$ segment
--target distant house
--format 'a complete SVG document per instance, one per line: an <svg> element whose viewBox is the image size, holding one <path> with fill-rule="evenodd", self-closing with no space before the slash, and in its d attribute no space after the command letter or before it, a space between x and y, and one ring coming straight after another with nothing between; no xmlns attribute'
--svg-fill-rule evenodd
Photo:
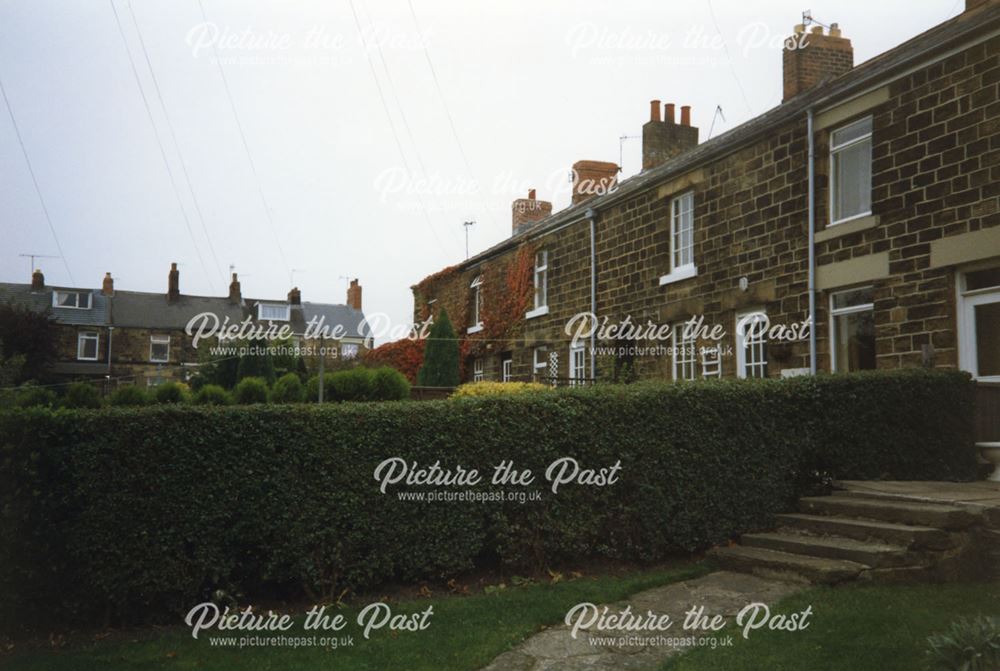
<svg viewBox="0 0 1000 671"><path fill-rule="evenodd" d="M302 303L299 288L293 288L284 300L243 299L237 275L233 274L227 297L185 295L180 292L180 274L175 262L168 273L168 285L166 294L116 290L110 272L103 280L101 289L47 286L42 271L34 270L31 284L0 283L0 302L22 306L37 312L47 312L57 327L57 358L51 370L55 375L69 379L94 378L111 379L118 383L152 386L167 380L188 380L206 358L204 350L220 344L215 337L195 346L186 329L191 320L208 312L222 324L241 325L247 318L253 326L288 323L293 336L283 343L257 343L300 348L308 367L316 367L320 353L320 346L328 363L355 358L372 345L361 304L361 287L355 278L348 289L348 304ZM303 337L311 319L339 338L304 342Z"/></svg>

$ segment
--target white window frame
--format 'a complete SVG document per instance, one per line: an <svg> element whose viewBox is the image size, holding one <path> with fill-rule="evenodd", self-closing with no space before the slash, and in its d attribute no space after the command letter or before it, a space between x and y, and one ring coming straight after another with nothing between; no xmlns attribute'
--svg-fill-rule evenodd
<svg viewBox="0 0 1000 671"><path fill-rule="evenodd" d="M525 318L529 319L543 315L548 314L549 310L548 305L548 288L547 284L548 272L548 250L542 250L535 253L535 262L533 280L534 295L533 300L533 309L525 314Z"/></svg>
<svg viewBox="0 0 1000 671"><path fill-rule="evenodd" d="M512 365L513 361L512 358L501 359L501 380L504 382L510 382L512 379Z"/></svg>
<svg viewBox="0 0 1000 671"><path fill-rule="evenodd" d="M258 303L258 321L290 321L290 306L287 304L265 303ZM264 309L271 309L283 311L283 317L264 317Z"/></svg>
<svg viewBox="0 0 1000 671"><path fill-rule="evenodd" d="M546 372L549 364L547 347L541 346L533 348L533 373L540 378L548 378L549 376Z"/></svg>
<svg viewBox="0 0 1000 671"><path fill-rule="evenodd" d="M359 344L355 343L348 343L341 343L340 352L341 359L346 360L351 360L355 359L359 356L360 350Z"/></svg>
<svg viewBox="0 0 1000 671"><path fill-rule="evenodd" d="M837 362L836 317L870 311L874 312L874 302L861 304L842 308L834 308L834 301L835 297L842 294L847 294L865 290L872 290L873 286L863 286L831 293L829 297L829 307L830 355L830 372L837 372Z"/></svg>
<svg viewBox="0 0 1000 671"><path fill-rule="evenodd" d="M78 332L77 355L77 360L84 361L95 361L99 360L100 346L100 336L99 332L93 331L84 331ZM94 340L94 356L88 357L83 355L83 350L84 342Z"/></svg>
<svg viewBox="0 0 1000 671"><path fill-rule="evenodd" d="M864 122L873 123L872 115L856 120L832 130L830 134L829 167L829 226L833 226L872 214L871 205L871 185L870 180L868 185L869 193L869 206L868 210L837 219L834 218L834 207L838 185L836 181L835 164L835 155L841 152L864 142L868 142L870 146L870 156L872 156L872 142L873 136L872 129L862 136L840 144L834 145L833 140L835 133L845 130L853 126Z"/></svg>
<svg viewBox="0 0 1000 671"><path fill-rule="evenodd" d="M482 331L483 327L483 323L481 319L482 296L481 289L483 283L482 274L476 276L470 284L470 288L473 292L472 300L473 314L473 325L467 328L467 333L472 334Z"/></svg>
<svg viewBox="0 0 1000 671"><path fill-rule="evenodd" d="M87 291L67 290L57 290L52 291L52 306L55 308L88 310L92 308L93 304L93 298L91 292ZM66 305L60 304L59 296L76 295L76 305ZM83 298L86 298L86 305L80 305Z"/></svg>
<svg viewBox="0 0 1000 671"><path fill-rule="evenodd" d="M696 346L697 339L693 329L690 338L684 339L685 322L676 323L673 329L673 344L674 354L672 364L672 374L673 380L697 380L698 354Z"/></svg>
<svg viewBox="0 0 1000 671"><path fill-rule="evenodd" d="M968 272L990 269L996 265L995 261L988 264L968 268L958 273L957 286L959 362L960 368L970 373L974 379L986 382L1000 382L1000 375L978 375L978 345L975 324L975 306L1000 302L1000 287L989 287L973 290L966 290L966 276Z"/></svg>
<svg viewBox="0 0 1000 671"><path fill-rule="evenodd" d="M571 386L575 386L586 380L587 366L586 346L583 343L569 346L569 365L568 374Z"/></svg>
<svg viewBox="0 0 1000 671"><path fill-rule="evenodd" d="M170 335L150 335L150 344L149 361L155 363L168 363L170 358ZM166 344L167 352L166 357L161 359L154 358L154 344Z"/></svg>
<svg viewBox="0 0 1000 671"><path fill-rule="evenodd" d="M744 328L752 317L756 315L762 315L766 317L766 310L762 308L745 311L737 314L735 335L736 339L737 373L738 378L767 378L767 346L766 332L759 337L749 342L746 341ZM759 360L756 356L751 362L746 360L747 344L760 347Z"/></svg>
<svg viewBox="0 0 1000 671"><path fill-rule="evenodd" d="M482 357L474 359L474 367L473 382L480 382L484 381L485 377L484 370L484 361Z"/></svg>
<svg viewBox="0 0 1000 671"><path fill-rule="evenodd" d="M688 191L673 198L670 203L670 215L669 258L670 269L669 273L660 277L658 282L661 286L697 276L697 268L694 255L695 245L695 214L694 191ZM690 244L681 246L678 242L679 239L683 239L683 232L688 229L690 234ZM685 214L688 222L686 227L684 223Z"/></svg>

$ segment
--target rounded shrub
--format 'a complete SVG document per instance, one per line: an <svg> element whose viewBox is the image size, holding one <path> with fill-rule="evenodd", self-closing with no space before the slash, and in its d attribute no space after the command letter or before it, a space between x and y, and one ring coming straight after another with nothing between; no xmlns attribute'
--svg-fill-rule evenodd
<svg viewBox="0 0 1000 671"><path fill-rule="evenodd" d="M149 395L145 389L134 385L122 387L113 392L110 398L110 404L113 406L143 406L149 404L151 400Z"/></svg>
<svg viewBox="0 0 1000 671"><path fill-rule="evenodd" d="M299 403L303 401L305 396L305 389L297 374L291 372L284 375L276 381L272 389L271 400L275 403Z"/></svg>
<svg viewBox="0 0 1000 671"><path fill-rule="evenodd" d="M232 398L228 392L221 386L213 384L204 384L198 390L194 396L194 403L200 405L228 405L232 403Z"/></svg>
<svg viewBox="0 0 1000 671"><path fill-rule="evenodd" d="M331 400L340 401L368 401L374 399L375 390L373 370L367 368L360 367L337 372L332 375L330 394Z"/></svg>
<svg viewBox="0 0 1000 671"><path fill-rule="evenodd" d="M80 409L85 408L89 409L100 408L102 404L102 400L101 395L97 388L90 384L85 382L72 383L67 389L62 402L64 407Z"/></svg>
<svg viewBox="0 0 1000 671"><path fill-rule="evenodd" d="M25 408L32 407L51 407L56 404L57 398L54 392L49 389L35 386L25 386L18 389L16 400L17 407Z"/></svg>
<svg viewBox="0 0 1000 671"><path fill-rule="evenodd" d="M186 385L173 381L168 381L156 387L154 394L156 403L161 404L180 404L188 402L190 397L189 391Z"/></svg>
<svg viewBox="0 0 1000 671"><path fill-rule="evenodd" d="M266 382L263 378L257 377L248 377L241 380L236 386L233 391L233 395L234 401L238 404L252 404L267 403L268 399L268 387Z"/></svg>
<svg viewBox="0 0 1000 671"><path fill-rule="evenodd" d="M410 398L410 383L402 373L392 367L384 366L372 370L374 396L375 400L404 400Z"/></svg>

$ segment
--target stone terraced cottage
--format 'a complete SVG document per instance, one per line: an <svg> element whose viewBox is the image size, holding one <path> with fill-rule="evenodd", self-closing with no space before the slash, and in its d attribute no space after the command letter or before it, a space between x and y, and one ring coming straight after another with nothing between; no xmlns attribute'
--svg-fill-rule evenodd
<svg viewBox="0 0 1000 671"><path fill-rule="evenodd" d="M471 258L428 277L413 287L415 320L420 321L446 308L462 339L463 379L584 381L623 378L780 377L812 372L927 366L965 369L984 382L1000 379L1000 3L969 0L965 12L856 67L851 43L837 26L798 26L783 55L783 103L761 115L700 145L686 106L676 121L675 106L654 100L643 133L643 170L619 184L617 164L584 160L575 164L572 205L557 213L533 191L512 204L512 237ZM673 342L651 339L644 333L602 338L597 334L572 342L564 327L578 313L591 313L614 324L626 319L674 334ZM718 341L678 327L697 317L726 329ZM811 336L791 329L811 318L816 325ZM767 333L764 324L790 329Z"/></svg>

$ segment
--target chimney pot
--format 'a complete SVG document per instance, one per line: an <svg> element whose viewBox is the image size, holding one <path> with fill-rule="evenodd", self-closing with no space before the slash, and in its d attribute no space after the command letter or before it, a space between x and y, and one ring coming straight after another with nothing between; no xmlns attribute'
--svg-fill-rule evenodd
<svg viewBox="0 0 1000 671"><path fill-rule="evenodd" d="M849 39L843 37L839 24L833 23L827 35L822 26L812 26L807 40L804 36L805 27L801 24L795 26L795 37L786 41L782 54L783 102L853 69L853 48Z"/></svg>
<svg viewBox="0 0 1000 671"><path fill-rule="evenodd" d="M297 287L293 287L289 292L287 296L288 303L291 305L301 305L301 292Z"/></svg>
<svg viewBox="0 0 1000 671"><path fill-rule="evenodd" d="M176 302L180 298L179 287L179 271L177 267L177 262L171 263L171 268L168 274L168 290L167 294L168 302Z"/></svg>
<svg viewBox="0 0 1000 671"><path fill-rule="evenodd" d="M102 285L102 293L106 296L114 296L114 282L110 272L106 272Z"/></svg>
<svg viewBox="0 0 1000 671"><path fill-rule="evenodd" d="M657 100L650 100L650 121L655 122L661 122L660 111L660 107L661 101Z"/></svg>
<svg viewBox="0 0 1000 671"><path fill-rule="evenodd" d="M614 163L598 161L583 160L575 162L572 167L573 177L573 183L572 204L580 203L592 197L609 193L614 187L617 182L617 177L620 167ZM655 122L648 122L643 128L652 127L662 127L662 125Z"/></svg>
<svg viewBox="0 0 1000 671"><path fill-rule="evenodd" d="M512 203L512 236L516 234L550 215L552 211L552 202L536 200L536 189L529 189L527 198L516 199Z"/></svg>
<svg viewBox="0 0 1000 671"><path fill-rule="evenodd" d="M685 105L681 107L681 125L686 126L690 126L690 106Z"/></svg>
<svg viewBox="0 0 1000 671"><path fill-rule="evenodd" d="M44 280L44 276L41 269L36 268L33 272L31 278L31 291L38 291L43 290L45 285Z"/></svg>
<svg viewBox="0 0 1000 671"><path fill-rule="evenodd" d="M233 272L231 282L229 286L229 300L231 303L238 304L242 302L241 290L241 286L236 272Z"/></svg>
<svg viewBox="0 0 1000 671"><path fill-rule="evenodd" d="M665 121L670 124L675 123L675 103L667 103L665 106Z"/></svg>
<svg viewBox="0 0 1000 671"><path fill-rule="evenodd" d="M351 280L347 292L347 304L356 310L362 310L362 289L357 278Z"/></svg>
<svg viewBox="0 0 1000 671"><path fill-rule="evenodd" d="M797 34L801 34L805 33L805 25L800 23L801 24L796 24L793 29L794 33Z"/></svg>

